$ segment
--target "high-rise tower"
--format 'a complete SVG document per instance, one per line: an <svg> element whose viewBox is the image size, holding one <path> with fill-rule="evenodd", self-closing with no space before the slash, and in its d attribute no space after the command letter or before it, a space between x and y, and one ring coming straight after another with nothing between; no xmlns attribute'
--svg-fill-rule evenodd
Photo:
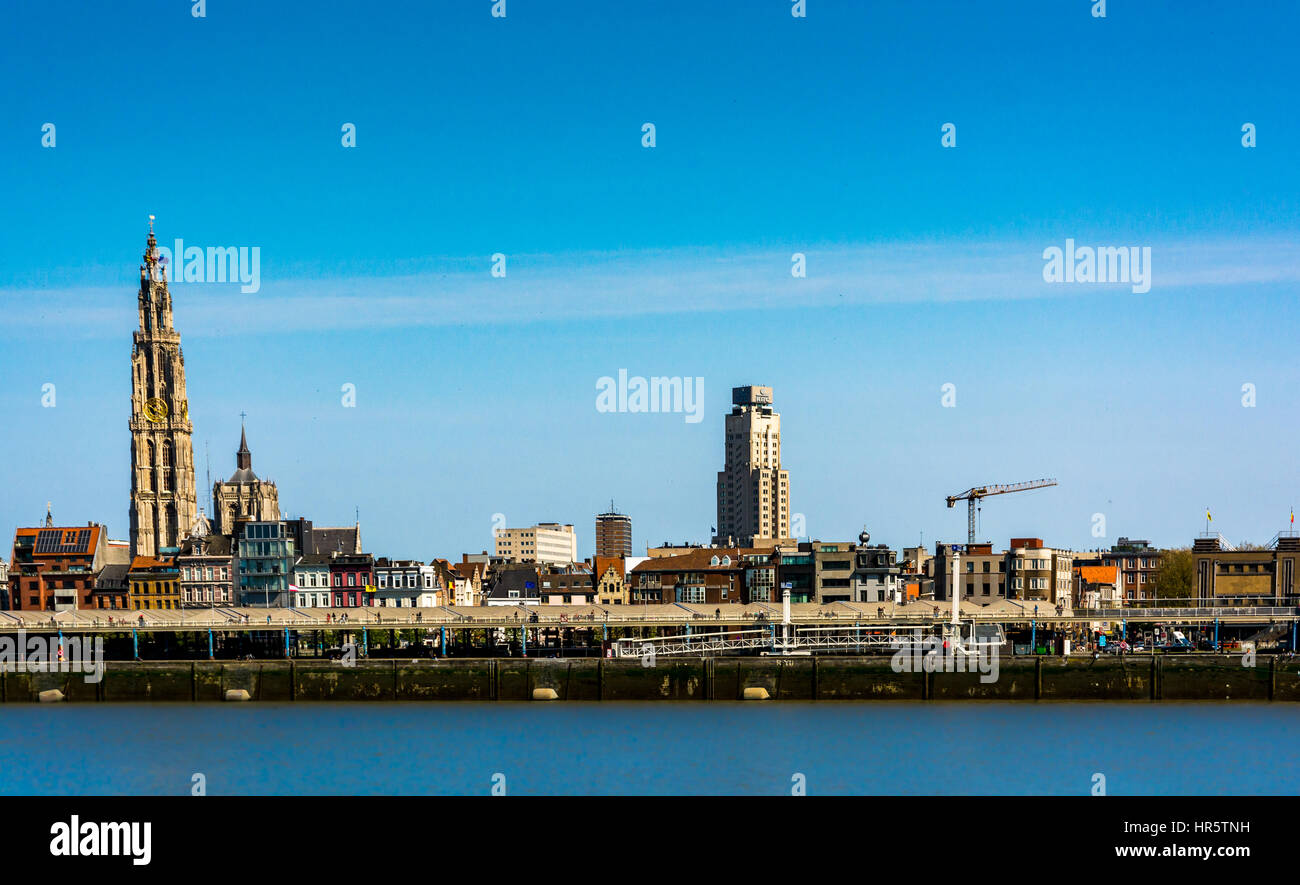
<svg viewBox="0 0 1300 885"><path fill-rule="evenodd" d="M595 527L596 543L595 555L602 557L630 557L632 553L632 530L630 517L615 511L612 500L609 512L597 514Z"/></svg>
<svg viewBox="0 0 1300 885"><path fill-rule="evenodd" d="M129 424L131 435L132 480L130 514L130 542L133 556L156 556L161 547L177 547L194 522L197 514L196 482L192 449L192 425L189 419L184 364L179 335L173 327L172 304L166 278L166 263L160 260L151 216L147 246L140 272L140 288L138 298L139 329L134 333L132 357L132 412Z"/></svg>
<svg viewBox="0 0 1300 885"><path fill-rule="evenodd" d="M781 469L781 446L780 417L772 408L772 388L763 386L733 387L733 408L725 420L725 464L717 479L717 525L713 543L720 545L750 547L769 547L779 543L790 543L789 481L788 472Z"/></svg>

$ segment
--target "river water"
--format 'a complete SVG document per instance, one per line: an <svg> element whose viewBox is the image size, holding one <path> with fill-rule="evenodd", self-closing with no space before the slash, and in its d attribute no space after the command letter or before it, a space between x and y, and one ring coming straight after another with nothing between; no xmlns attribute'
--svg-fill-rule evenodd
<svg viewBox="0 0 1300 885"><path fill-rule="evenodd" d="M722 794L783 795L801 782L809 795L1088 794L1102 774L1107 794L1300 794L1300 708L1276 704L1224 703L771 703L422 703L5 705L0 708L0 794L188 794L199 773L208 794L327 795L408 794L489 794L496 782L512 795Z"/></svg>

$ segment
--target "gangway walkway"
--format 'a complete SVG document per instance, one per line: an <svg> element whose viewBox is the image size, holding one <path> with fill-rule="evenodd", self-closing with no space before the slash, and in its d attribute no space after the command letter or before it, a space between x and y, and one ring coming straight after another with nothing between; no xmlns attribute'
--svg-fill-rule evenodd
<svg viewBox="0 0 1300 885"><path fill-rule="evenodd" d="M882 631L878 628L837 626L793 627L787 640L780 624L774 623L767 629L725 630L646 639L621 639L614 643L615 656L622 658L640 658L664 656L689 656L760 650L789 654L806 654L817 652L887 653L928 637L918 636L912 631Z"/></svg>

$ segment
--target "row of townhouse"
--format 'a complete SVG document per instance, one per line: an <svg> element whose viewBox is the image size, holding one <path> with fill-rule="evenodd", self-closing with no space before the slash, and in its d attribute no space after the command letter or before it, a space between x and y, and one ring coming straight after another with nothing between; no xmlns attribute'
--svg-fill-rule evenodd
<svg viewBox="0 0 1300 885"><path fill-rule="evenodd" d="M678 548L654 548L655 555L634 566L628 576L627 596L630 604L719 604L779 603L788 589L792 602L837 603L882 603L902 600L902 570L896 552L883 545L871 545L865 531L856 543L814 541L767 548L721 547Z"/></svg>
<svg viewBox="0 0 1300 885"><path fill-rule="evenodd" d="M1012 538L1007 548L996 552L990 543L904 548L902 557L863 532L855 542L804 542L765 547L666 546L647 549L648 557L598 555L584 562L520 562L488 553L462 555L461 562L379 558L361 550L360 527L317 527L306 519L237 521L232 534L211 533L202 517L178 548L163 548L153 557L131 557L126 543L109 539L105 525L56 526L48 513L44 526L17 528L10 562L0 564L0 608L17 611L148 610L230 606L259 606L304 608L580 605L779 603L787 590L793 602L868 603L962 600L980 605L1005 599L1046 610L1114 608L1154 600L1162 553L1146 541L1123 538L1108 550L1076 552L1049 546L1040 538ZM1288 529L1267 545L1237 550L1216 535L1196 538L1191 551L1196 569L1195 597L1203 604L1294 604L1298 599L1295 574L1300 568L1300 536Z"/></svg>
<svg viewBox="0 0 1300 885"><path fill-rule="evenodd" d="M60 611L74 609L146 611L229 606L282 607L426 607L481 604L488 563L466 555L459 564L440 558L429 562L376 558L361 550L359 527L317 527L305 519L236 521L233 534L212 533L203 517L177 548L161 548L155 556L131 556L126 542L109 540L105 525L55 526L49 514L43 526L16 529L12 556L0 584L0 609L19 611Z"/></svg>

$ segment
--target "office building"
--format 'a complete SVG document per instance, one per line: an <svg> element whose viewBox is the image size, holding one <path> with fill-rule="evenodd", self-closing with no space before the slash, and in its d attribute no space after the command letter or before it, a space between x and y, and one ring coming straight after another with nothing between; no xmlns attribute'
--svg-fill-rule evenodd
<svg viewBox="0 0 1300 885"><path fill-rule="evenodd" d="M733 408L725 420L725 468L717 474L717 524L712 542L717 546L770 547L795 541L790 536L789 479L787 471L781 469L781 438L780 415L772 409L772 388L763 386L734 387L732 393Z"/></svg>

